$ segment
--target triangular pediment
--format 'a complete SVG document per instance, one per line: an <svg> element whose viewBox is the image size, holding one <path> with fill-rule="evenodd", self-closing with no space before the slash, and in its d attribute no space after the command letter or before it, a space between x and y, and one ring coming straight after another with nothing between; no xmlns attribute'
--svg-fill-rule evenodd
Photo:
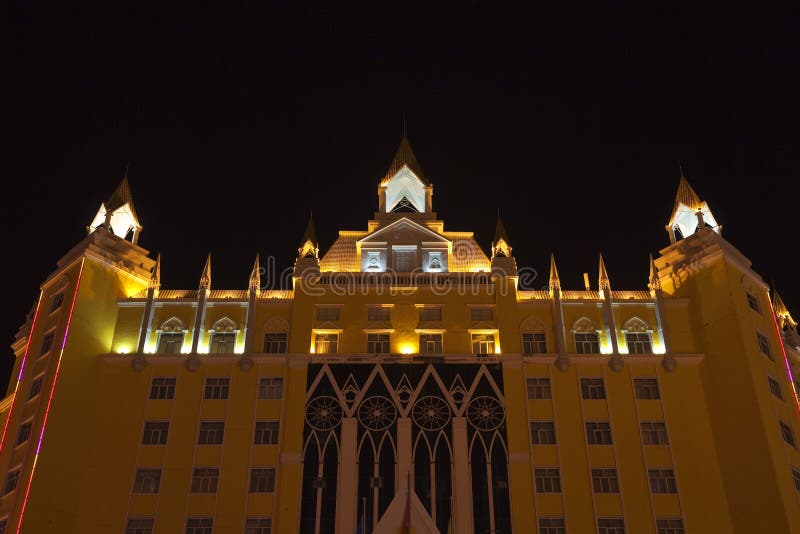
<svg viewBox="0 0 800 534"><path fill-rule="evenodd" d="M376 242L394 244L404 244L426 242L450 243L449 239L413 221L406 217L403 217L377 230L357 242L362 245L366 243Z"/></svg>

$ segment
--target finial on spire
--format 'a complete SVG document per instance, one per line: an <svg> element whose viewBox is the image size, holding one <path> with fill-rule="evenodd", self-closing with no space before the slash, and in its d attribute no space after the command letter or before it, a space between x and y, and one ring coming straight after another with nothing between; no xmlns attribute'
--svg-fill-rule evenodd
<svg viewBox="0 0 800 534"><path fill-rule="evenodd" d="M649 258L649 278L648 285L649 289L653 291L657 291L662 289L657 267L655 265L652 253Z"/></svg>
<svg viewBox="0 0 800 534"><path fill-rule="evenodd" d="M200 280L199 289L204 289L208 290L211 286L211 254L209 253L206 260Z"/></svg>
<svg viewBox="0 0 800 534"><path fill-rule="evenodd" d="M604 262L602 252L599 257L599 268L598 287L601 292L610 291L611 290L610 281Z"/></svg>
<svg viewBox="0 0 800 534"><path fill-rule="evenodd" d="M258 294L260 292L261 284L261 276L260 259L257 253L255 260L251 273L249 281L249 290L254 291Z"/></svg>
<svg viewBox="0 0 800 534"><path fill-rule="evenodd" d="M156 259L155 265L151 273L151 277L148 284L148 288L157 290L160 289L160 278L161 260L161 256L159 252Z"/></svg>
<svg viewBox="0 0 800 534"><path fill-rule="evenodd" d="M561 287L559 275L557 269L555 258L553 253L551 253L550 258L550 267L549 282L549 286L551 293L557 290L560 291Z"/></svg>
<svg viewBox="0 0 800 534"><path fill-rule="evenodd" d="M685 178L684 170L683 168L682 161L680 160L678 160L679 173L681 178Z"/></svg>

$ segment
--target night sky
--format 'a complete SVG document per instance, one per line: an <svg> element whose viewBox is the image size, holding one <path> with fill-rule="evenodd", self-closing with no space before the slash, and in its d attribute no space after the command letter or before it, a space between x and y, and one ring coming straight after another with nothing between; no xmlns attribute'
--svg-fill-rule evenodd
<svg viewBox="0 0 800 534"><path fill-rule="evenodd" d="M123 176L127 162L136 207L144 230L139 244L163 257L162 288L196 288L206 253L213 254L213 287L245 289L254 256L274 256L279 269L290 266L312 208L323 252L341 229L363 229L377 207L376 188L402 135L402 116L407 113L407 132L425 174L434 184L434 207L448 230L472 230L488 252L499 207L519 265L539 269L545 286L549 252L555 251L564 288L581 289L583 271L596 283L598 252L603 252L614 288L645 289L649 255L668 245L666 225L679 181L678 160L682 160L687 177L724 227L723 236L748 256L768 283L774 281L789 308L800 316L800 281L798 276L797 209L799 196L797 18L783 14L681 11L650 14L621 11L559 17L500 13L488 2L465 2L461 7L416 9L404 1L370 11L298 10L286 2L260 12L197 5L186 11L83 11L76 8L12 8L5 67L5 147L2 225L6 238L6 296L2 310L2 344L7 347L36 297L38 287L66 251L84 237L86 225ZM5 383L13 354L6 348L0 382Z"/></svg>

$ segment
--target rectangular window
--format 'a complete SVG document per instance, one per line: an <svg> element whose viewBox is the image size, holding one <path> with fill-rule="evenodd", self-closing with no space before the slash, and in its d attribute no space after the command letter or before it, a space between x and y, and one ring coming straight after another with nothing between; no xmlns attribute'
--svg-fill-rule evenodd
<svg viewBox="0 0 800 534"><path fill-rule="evenodd" d="M799 491L800 491L800 469L794 468L792 468L792 471L795 488Z"/></svg>
<svg viewBox="0 0 800 534"><path fill-rule="evenodd" d="M543 517L538 519L538 530L539 534L566 534L566 528L565 519L562 517Z"/></svg>
<svg viewBox="0 0 800 534"><path fill-rule="evenodd" d="M576 354L600 354L599 334L595 333L580 333L576 332L574 335Z"/></svg>
<svg viewBox="0 0 800 534"><path fill-rule="evenodd" d="M164 445L167 443L167 439L169 427L169 422L159 421L150 421L145 422L142 441L142 445Z"/></svg>
<svg viewBox="0 0 800 534"><path fill-rule="evenodd" d="M757 333L757 339L760 351L766 356L773 361L773 358L768 340L765 336L760 333Z"/></svg>
<svg viewBox="0 0 800 534"><path fill-rule="evenodd" d="M666 427L664 422L642 422L640 425L643 444L646 445L668 445L668 437Z"/></svg>
<svg viewBox="0 0 800 534"><path fill-rule="evenodd" d="M534 421L530 423L531 439L531 444L556 444L556 436L554 422L550 421Z"/></svg>
<svg viewBox="0 0 800 534"><path fill-rule="evenodd" d="M161 354L180 354L183 345L184 337L183 332L175 333L161 332L159 336L158 353Z"/></svg>
<svg viewBox="0 0 800 534"><path fill-rule="evenodd" d="M191 493L216 493L218 484L219 474L219 468L209 468L194 468L191 483Z"/></svg>
<svg viewBox="0 0 800 534"><path fill-rule="evenodd" d="M55 332L50 332L46 334L43 337L39 356L42 356L48 353L52 348L54 340Z"/></svg>
<svg viewBox="0 0 800 534"><path fill-rule="evenodd" d="M772 377L768 377L769 388L772 394L777 398L783 400L780 384Z"/></svg>
<svg viewBox="0 0 800 534"><path fill-rule="evenodd" d="M495 339L493 334L471 334L472 349L474 354L495 354Z"/></svg>
<svg viewBox="0 0 800 534"><path fill-rule="evenodd" d="M154 494L159 492L160 482L162 470L159 468L141 468L136 470L133 493L140 494Z"/></svg>
<svg viewBox="0 0 800 534"><path fill-rule="evenodd" d="M4 488L3 495L10 493L15 490L19 482L21 471L21 469L17 469L12 471L9 471L7 476L6 481Z"/></svg>
<svg viewBox="0 0 800 534"><path fill-rule="evenodd" d="M228 399L230 379L229 378L215 377L213 378L207 378L205 382L204 393L204 399L219 400Z"/></svg>
<svg viewBox="0 0 800 534"><path fill-rule="evenodd" d="M15 446L18 446L26 442L30 438L32 426L32 422L28 422L22 425L21 424L19 431L17 439Z"/></svg>
<svg viewBox="0 0 800 534"><path fill-rule="evenodd" d="M283 390L283 377L268 377L260 379L259 387L258 398L263 400L265 399L270 400L281 399Z"/></svg>
<svg viewBox="0 0 800 534"><path fill-rule="evenodd" d="M785 442L790 445L796 448L796 443L794 435L792 430L790 426L782 421L779 421L780 428L782 436Z"/></svg>
<svg viewBox="0 0 800 534"><path fill-rule="evenodd" d="M270 354L281 354L287 352L287 333L266 333L264 336L263 352Z"/></svg>
<svg viewBox="0 0 800 534"><path fill-rule="evenodd" d="M625 534L624 518L598 518L598 534Z"/></svg>
<svg viewBox="0 0 800 534"><path fill-rule="evenodd" d="M275 474L275 468L252 468L250 476L249 493L270 493L274 492Z"/></svg>
<svg viewBox="0 0 800 534"><path fill-rule="evenodd" d="M756 312L760 314L761 312L760 304L759 304L758 300L755 296L750 293L746 293L746 295L749 307Z"/></svg>
<svg viewBox="0 0 800 534"><path fill-rule="evenodd" d="M677 493L677 486L673 469L650 469L648 472L649 483L652 494L673 494Z"/></svg>
<svg viewBox="0 0 800 534"><path fill-rule="evenodd" d="M596 493L619 493L619 486L616 468L594 468L591 470L592 476L593 491Z"/></svg>
<svg viewBox="0 0 800 534"><path fill-rule="evenodd" d="M235 349L236 335L235 333L215 333L211 336L210 351L211 354L233 354Z"/></svg>
<svg viewBox="0 0 800 534"><path fill-rule="evenodd" d="M315 354L336 354L338 351L338 333L332 334L316 334L315 339Z"/></svg>
<svg viewBox="0 0 800 534"><path fill-rule="evenodd" d="M470 308L470 315L471 321L475 322L484 321L490 321L494 320L494 308L486 306L475 306Z"/></svg>
<svg viewBox="0 0 800 534"><path fill-rule="evenodd" d="M245 526L245 534L271 534L271 518L247 518Z"/></svg>
<svg viewBox="0 0 800 534"><path fill-rule="evenodd" d="M224 429L224 422L218 421L213 422L201 422L200 425L198 440L198 444L203 445L218 445L223 443Z"/></svg>
<svg viewBox="0 0 800 534"><path fill-rule="evenodd" d="M437 322L442 320L442 306L427 306L419 308L419 322Z"/></svg>
<svg viewBox="0 0 800 534"><path fill-rule="evenodd" d="M522 333L522 348L524 354L542 354L547 353L546 339L544 333Z"/></svg>
<svg viewBox="0 0 800 534"><path fill-rule="evenodd" d="M430 333L428 334L420 334L419 343L419 352L425 354L438 354L442 353L442 334L438 333Z"/></svg>
<svg viewBox="0 0 800 534"><path fill-rule="evenodd" d="M527 399L551 399L552 395L550 379L545 377L539 377L535 378L528 378L526 382L527 390Z"/></svg>
<svg viewBox="0 0 800 534"><path fill-rule="evenodd" d="M176 378L172 377L154 377L151 382L150 399L157 400L166 400L173 399L174 397L176 382Z"/></svg>
<svg viewBox="0 0 800 534"><path fill-rule="evenodd" d="M386 322L390 321L390 313L391 309L388 307L378 306L369 306L367 309L367 317L368 321L373 321Z"/></svg>
<svg viewBox="0 0 800 534"><path fill-rule="evenodd" d="M188 518L187 520L185 534L213 534L213 518L196 518Z"/></svg>
<svg viewBox="0 0 800 534"><path fill-rule="evenodd" d="M560 472L558 468L535 468L535 477L536 491L540 493L561 493Z"/></svg>
<svg viewBox="0 0 800 534"><path fill-rule="evenodd" d="M50 313L52 313L59 309L62 305L64 300L64 292L60 292L54 296L52 300L50 309Z"/></svg>
<svg viewBox="0 0 800 534"><path fill-rule="evenodd" d="M389 354L390 350L390 337L388 333L374 333L370 334L367 334L367 353L372 354Z"/></svg>
<svg viewBox="0 0 800 534"><path fill-rule="evenodd" d="M589 444L598 445L608 445L612 444L612 438L610 426L610 423L606 422L587 422L586 425L587 440Z"/></svg>
<svg viewBox="0 0 800 534"><path fill-rule="evenodd" d="M129 518L127 521L125 534L153 534L154 526L154 518Z"/></svg>
<svg viewBox="0 0 800 534"><path fill-rule="evenodd" d="M326 307L318 307L316 311L316 321L338 321L340 316L340 307L334 307L328 306Z"/></svg>
<svg viewBox="0 0 800 534"><path fill-rule="evenodd" d="M257 421L256 424L255 431L254 444L259 445L273 445L278 444L279 432L279 421Z"/></svg>
<svg viewBox="0 0 800 534"><path fill-rule="evenodd" d="M636 333L631 332L627 332L625 336L628 352L630 354L652 354L652 344L650 334L645 332L645 333L640 332Z"/></svg>
<svg viewBox="0 0 800 534"><path fill-rule="evenodd" d="M604 380L601 378L581 378L580 381L582 398L586 400L597 399L606 399L606 394L604 384Z"/></svg>
<svg viewBox="0 0 800 534"><path fill-rule="evenodd" d="M39 376L32 381L29 392L28 398L31 399L37 396L41 391L43 383L44 376Z"/></svg>
<svg viewBox="0 0 800 534"><path fill-rule="evenodd" d="M411 272L418 267L417 256L416 251L412 250L401 250L393 249L392 252L394 267L394 271L401 273Z"/></svg>
<svg viewBox="0 0 800 534"><path fill-rule="evenodd" d="M656 519L657 534L685 534L685 531L682 519L678 518L671 518L667 519Z"/></svg>
<svg viewBox="0 0 800 534"><path fill-rule="evenodd" d="M634 383L635 397L639 400L655 400L660 399L660 393L657 378L635 378Z"/></svg>

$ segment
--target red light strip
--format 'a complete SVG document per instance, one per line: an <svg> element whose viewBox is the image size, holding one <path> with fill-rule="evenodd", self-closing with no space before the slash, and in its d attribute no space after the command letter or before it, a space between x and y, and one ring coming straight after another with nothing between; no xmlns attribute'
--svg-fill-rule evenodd
<svg viewBox="0 0 800 534"><path fill-rule="evenodd" d="M800 413L800 397L798 397L798 392L795 385L794 379L783 339L782 333L777 321L775 312L771 305L773 323L774 323L778 336L786 367L789 379L794 395L795 403L798 409Z"/></svg>
<svg viewBox="0 0 800 534"><path fill-rule="evenodd" d="M34 316L28 336L28 340L15 387L14 392L14 400L13 400L3 429L2 438L0 438L0 454L2 452L5 441L8 428L10 422L13 414L13 409L17 402L16 394L17 394L26 364L31 345L31 341L33 337L34 331L37 321L42 299L43 291L40 289L40 294L38 299Z"/></svg>
<svg viewBox="0 0 800 534"><path fill-rule="evenodd" d="M50 410L55 389L61 367L61 363L70 327L78 292L80 286L85 259L85 256L81 262L81 266L79 272L67 322L57 362L57 366L50 392L37 447L22 506L20 512L19 522L15 533L19 534L21 530L25 511L27 504L34 474L37 464Z"/></svg>

